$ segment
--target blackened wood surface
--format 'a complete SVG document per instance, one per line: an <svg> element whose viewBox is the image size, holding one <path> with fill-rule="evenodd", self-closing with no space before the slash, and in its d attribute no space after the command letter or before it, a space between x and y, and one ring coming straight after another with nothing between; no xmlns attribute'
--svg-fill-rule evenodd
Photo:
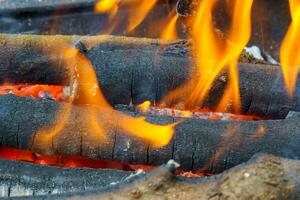
<svg viewBox="0 0 300 200"><path fill-rule="evenodd" d="M299 188L300 182L300 161L284 159L268 155L260 155L254 157L246 163L231 169L220 175L207 178L188 180L183 180L183 178L175 177L172 172L175 170L174 163L170 162L149 173L144 176L135 178L131 184L121 182L108 188L91 191L59 195L50 195L37 197L21 198L24 199L72 199L76 200L87 199L121 200L134 199L170 199L174 200L181 199L237 199L241 200L256 199L264 199L268 200L277 199L285 199L298 200L300 197L300 192Z"/></svg>
<svg viewBox="0 0 300 200"><path fill-rule="evenodd" d="M98 0L13 0L15 1L7 0L2 0L0 3L0 10L1 14L6 13L8 13L17 14L21 12L42 11L52 10L59 9L64 9L81 7L94 5L97 1Z"/></svg>
<svg viewBox="0 0 300 200"><path fill-rule="evenodd" d="M148 100L154 102L158 102L164 98L169 92L185 83L195 71L195 66L189 55L188 43L184 41L178 41L171 43L165 43L159 40L151 39L141 39L125 37L101 36L47 36L25 35L0 35L0 82L20 82L58 84L67 84L69 79L66 65L59 52L63 44L68 44L78 46L94 66L100 85L105 96L111 104L128 104L132 101L135 105ZM300 111L300 81L298 81L293 100L287 96L281 71L279 66L244 64L240 64L239 68L241 100L243 113L252 114L277 118L284 118L290 110ZM216 82L212 90L212 94L206 106L210 107L214 107L222 93L228 80L227 75L223 73ZM183 94L181 98L187 98Z"/></svg>
<svg viewBox="0 0 300 200"><path fill-rule="evenodd" d="M107 140L101 140L95 131L91 131L85 117L90 116L89 110L95 110L95 107L81 106L72 106L72 110L70 120L66 122L66 127L60 134L53 138L48 138L48 145L44 144L41 146L36 137L34 138L35 133L45 124L47 128L55 123L55 111L57 111L60 105L55 102L47 100L38 100L10 95L2 95L0 98L0 126L1 144L5 146L24 149L30 149L38 153L72 155L79 155L97 159L112 160L130 163L143 163L153 165L159 165L166 162L170 159L174 159L181 164L182 168L189 170L201 168L210 172L219 172L244 162L251 158L255 153L262 152L290 158L300 158L300 134L299 118L291 118L284 120L252 121L216 121L196 119L186 119L175 127L175 134L170 144L163 148L157 149L151 147L146 143L137 138L130 136L118 127L118 118L110 112L106 110L97 110L93 119L98 121L105 125L107 132ZM183 120L183 119L173 117L146 115L148 121L157 124L166 124ZM140 113L135 113L127 111L128 115L140 115Z"/></svg>
<svg viewBox="0 0 300 200"><path fill-rule="evenodd" d="M34 196L52 194L57 194L71 192L75 192L93 190L97 188L107 187L111 184L115 184L125 178L130 176L131 172L103 169L99 170L93 169L70 169L47 166L48 165L36 165L20 162L0 159L0 197L29 196Z"/></svg>

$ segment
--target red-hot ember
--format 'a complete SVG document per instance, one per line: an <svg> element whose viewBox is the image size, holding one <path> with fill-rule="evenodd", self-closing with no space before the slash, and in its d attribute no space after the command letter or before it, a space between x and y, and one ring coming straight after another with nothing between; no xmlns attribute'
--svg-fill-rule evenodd
<svg viewBox="0 0 300 200"><path fill-rule="evenodd" d="M220 120L235 120L242 121L262 120L262 118L256 116L248 115L242 115L226 113L216 112L211 111L213 110L201 109L188 111L174 108L155 107L151 106L151 101L145 101L145 102L137 106L138 110L148 114L161 115L177 117L192 117L201 119ZM42 85L38 84L34 85L26 84L4 84L0 86L0 94L13 94L17 96L29 96L33 97L37 99L45 98L52 99L56 101L63 101L67 99L68 95L64 90L64 86L48 85Z"/></svg>
<svg viewBox="0 0 300 200"><path fill-rule="evenodd" d="M219 120L223 120L244 121L263 120L263 118L257 116L249 115L243 115L227 113L217 112L207 109L184 110L183 110L179 108L166 108L161 106L157 107L151 106L151 102L149 101L145 101L145 102L137 106L138 110L145 113L155 115L167 116L180 117L184 117L188 118L191 117L200 119Z"/></svg>
<svg viewBox="0 0 300 200"><path fill-rule="evenodd" d="M0 147L0 158L10 160L21 161L30 163L34 164L49 165L58 167L69 168L83 168L106 169L114 169L128 171L135 171L139 170L148 171L152 170L156 168L156 166L147 165L139 164L129 164L118 162L99 160L90 159L79 156L72 156L54 155L48 156L36 154L30 151L4 147ZM207 173L201 172L194 173L190 172L186 172L182 170L177 170L175 174L190 177L200 177L212 175Z"/></svg>
<svg viewBox="0 0 300 200"><path fill-rule="evenodd" d="M0 85L0 94L13 94L17 96L29 96L33 97L37 99L45 98L49 98L54 100L59 101L63 100L64 97L63 92L63 86L49 85L42 85L38 84L34 85L26 84L2 84L4 85Z"/></svg>

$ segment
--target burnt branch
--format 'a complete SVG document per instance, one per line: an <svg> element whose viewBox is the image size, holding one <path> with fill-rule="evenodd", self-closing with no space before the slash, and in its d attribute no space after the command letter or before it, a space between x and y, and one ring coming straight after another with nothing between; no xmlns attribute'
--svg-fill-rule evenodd
<svg viewBox="0 0 300 200"><path fill-rule="evenodd" d="M262 152L290 158L300 158L300 152L300 134L299 118L293 117L283 120L251 121L216 121L188 118L180 118L165 116L145 115L148 121L155 124L168 124L177 121L182 121L175 128L175 134L169 145L163 148L157 149L151 147L146 143L138 138L131 136L118 127L118 118L113 116L108 110L97 110L93 107L72 105L72 111L64 129L57 135L48 139L48 143L40 143L34 135L43 127L49 128L59 122L55 116L60 107L67 104L61 104L48 100L34 100L30 98L18 97L11 95L1 95L0 100L0 134L2 138L1 145L10 147L24 149L29 149L43 154L79 155L91 158L105 160L113 160L128 163L141 163L153 165L159 165L173 159L180 163L183 169L191 170L202 169L209 172L220 172L248 160L256 153ZM96 114L93 119L105 125L107 136L106 140L100 137L96 137L99 133L92 130L86 120L90 114L91 108ZM143 114L124 110L128 115L137 116Z"/></svg>

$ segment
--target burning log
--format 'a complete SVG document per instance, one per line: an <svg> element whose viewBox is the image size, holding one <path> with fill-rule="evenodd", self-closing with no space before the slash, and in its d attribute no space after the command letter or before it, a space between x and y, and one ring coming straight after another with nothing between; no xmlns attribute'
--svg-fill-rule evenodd
<svg viewBox="0 0 300 200"><path fill-rule="evenodd" d="M40 11L42 8L45 12L45 10L66 9L81 7L91 6L95 4L98 0L71 0L73 1L67 0L59 0L61 1L49 0L40 1L32 0L26 1L20 0L12 1L6 0L2 0L0 6L0 11L2 14L5 13L14 13L25 12Z"/></svg>
<svg viewBox="0 0 300 200"><path fill-rule="evenodd" d="M137 176L130 179L131 183L126 182L122 182L104 189L96 189L92 191L83 192L60 195L50 195L43 197L35 197L38 199L70 199L134 199L138 198L149 199L238 199L244 200L249 199L300 199L300 194L299 187L300 183L299 170L300 162L295 160L289 160L267 155L262 155L251 158L251 160L244 164L234 168L218 176L204 179L200 179L188 180L174 176L173 173L178 163L170 162L151 172L143 176Z"/></svg>
<svg viewBox="0 0 300 200"><path fill-rule="evenodd" d="M104 169L100 170L90 169L72 169L68 168L68 169L53 167L42 165L36 165L14 161L4 160L0 159L0 164L0 197L28 196L53 194L62 193L84 191L90 190L92 189L106 187L112 183L115 183L129 176L133 172L129 172L117 170Z"/></svg>
<svg viewBox="0 0 300 200"><path fill-rule="evenodd" d="M69 84L68 68L64 63L61 55L52 49L59 49L62 43L75 44L92 63L97 74L100 86L107 100L112 104L128 104L132 101L135 105L148 100L152 102L160 102L171 91L183 85L195 71L195 66L189 56L188 43L184 41L177 41L169 44L159 40L106 36L90 36L86 37L74 36L47 36L25 35L0 35L0 68L0 82L54 84ZM239 64L239 73L242 113L275 118L284 118L290 110L300 111L300 82L296 88L294 98L290 99L286 91L280 68L276 66L262 65ZM211 90L212 96L205 102L204 107L214 108L222 95L228 82L227 74L223 72L215 83Z"/></svg>
<svg viewBox="0 0 300 200"><path fill-rule="evenodd" d="M298 124L299 118L293 117L283 120L249 121L215 121L189 118L185 119L167 116L144 115L148 121L155 124L167 124L173 122L181 122L175 128L175 134L170 144L163 148L157 149L138 138L127 134L117 126L119 118L112 116L111 111L96 109L92 106L82 106L70 105L72 109L69 120L59 135L47 139L49 143L44 143L38 140L36 133L43 127L51 127L58 122L55 117L60 106L66 106L65 102L60 104L49 100L38 100L10 95L1 95L0 100L0 133L2 146L24 149L28 149L41 154L72 155L78 155L95 159L118 161L126 163L135 163L153 165L159 165L171 159L175 159L186 170L196 170L200 169L206 172L221 172L248 160L256 153L262 152L290 158L300 158L300 140L299 136L300 128ZM90 116L90 109L94 110L94 120L105 124L107 134L105 139L94 133L86 122L86 118ZM122 110L130 115L142 115L141 113Z"/></svg>
<svg viewBox="0 0 300 200"><path fill-rule="evenodd" d="M24 12L31 12L35 11L37 12L41 10L41 9L45 11L51 10L51 11L59 9L68 9L81 7L81 8L94 6L98 1L99 0L59 0L61 1L53 0L42 0L44 1L30 0L27 1L19 0L12 1L8 0L2 0L0 6L0 11L2 14L5 13L10 13L8 14L15 13L13 14ZM166 3L166 1L164 0L160 2L162 3ZM169 2L175 2L175 0L169 0Z"/></svg>

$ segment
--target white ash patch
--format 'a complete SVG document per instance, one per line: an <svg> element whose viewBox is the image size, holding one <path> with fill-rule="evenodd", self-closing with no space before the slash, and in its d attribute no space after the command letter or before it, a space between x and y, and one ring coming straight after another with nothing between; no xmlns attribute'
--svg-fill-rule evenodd
<svg viewBox="0 0 300 200"><path fill-rule="evenodd" d="M277 60L275 59L269 54L265 52L261 51L261 50L258 46L252 45L254 46L246 47L244 49L246 52L247 53L254 58L258 60L265 61L273 65L279 65L279 62L275 61Z"/></svg>
<svg viewBox="0 0 300 200"><path fill-rule="evenodd" d="M244 48L247 53L252 56L256 59L261 60L265 60L260 49L258 49L260 48L256 46L252 46L250 47L246 47Z"/></svg>

